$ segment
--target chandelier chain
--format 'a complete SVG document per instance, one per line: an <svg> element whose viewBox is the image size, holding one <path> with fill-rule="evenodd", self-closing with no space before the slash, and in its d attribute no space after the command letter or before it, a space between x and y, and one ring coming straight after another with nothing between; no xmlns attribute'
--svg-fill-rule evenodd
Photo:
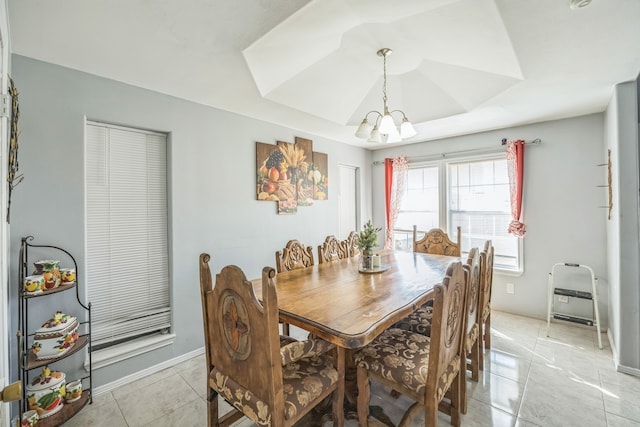
<svg viewBox="0 0 640 427"><path fill-rule="evenodd" d="M387 79L386 66L387 54L384 54L383 57L383 99L384 109L383 114L387 114L388 109L387 108Z"/></svg>

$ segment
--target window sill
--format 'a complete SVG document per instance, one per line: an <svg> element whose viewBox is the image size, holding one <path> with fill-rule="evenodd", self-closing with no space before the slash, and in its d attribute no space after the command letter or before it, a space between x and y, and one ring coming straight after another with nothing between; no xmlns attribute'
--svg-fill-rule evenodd
<svg viewBox="0 0 640 427"><path fill-rule="evenodd" d="M510 270L504 269L494 268L494 274L496 274L502 276L515 277L519 277L523 275L524 273L523 271L515 270Z"/></svg>
<svg viewBox="0 0 640 427"><path fill-rule="evenodd" d="M142 354L174 343L176 336L175 334L165 334L142 338L115 346L105 349L92 352L92 369L94 370L102 368ZM89 370L88 356L84 365L85 370Z"/></svg>

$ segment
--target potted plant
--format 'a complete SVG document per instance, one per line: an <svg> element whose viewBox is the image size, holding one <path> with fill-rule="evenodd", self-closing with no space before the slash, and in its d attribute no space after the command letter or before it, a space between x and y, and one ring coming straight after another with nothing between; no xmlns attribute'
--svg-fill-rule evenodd
<svg viewBox="0 0 640 427"><path fill-rule="evenodd" d="M362 231L359 232L356 241L356 246L362 253L362 269L372 269L372 249L377 246L377 233L382 230L373 226L373 225L370 219L364 226Z"/></svg>

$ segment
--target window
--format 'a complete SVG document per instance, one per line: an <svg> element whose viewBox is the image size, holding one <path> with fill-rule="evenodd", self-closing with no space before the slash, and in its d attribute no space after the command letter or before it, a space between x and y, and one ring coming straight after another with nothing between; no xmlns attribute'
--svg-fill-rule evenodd
<svg viewBox="0 0 640 427"><path fill-rule="evenodd" d="M402 250L412 250L412 233L413 225L416 225L418 230L424 231L440 226L440 210L439 167L436 163L416 168L411 167L407 172L406 191L403 197L394 232L394 248Z"/></svg>
<svg viewBox="0 0 640 427"><path fill-rule="evenodd" d="M511 220L507 164L504 156L484 157L486 158L443 161L413 166L409 171L407 186L403 199L394 235L396 249L412 250L412 228L414 223L421 232L436 227L444 229L454 241L457 226L461 226L462 234L462 251L464 256L473 247L482 248L486 240L491 240L495 249L494 266L499 269L517 272L521 271L521 250L520 239L507 233L508 226Z"/></svg>
<svg viewBox="0 0 640 427"><path fill-rule="evenodd" d="M96 350L121 346L129 348L137 340L167 333L171 327L171 314L169 289L166 156L166 135L152 132L88 122L86 126L86 254L88 299L92 304L92 348Z"/></svg>

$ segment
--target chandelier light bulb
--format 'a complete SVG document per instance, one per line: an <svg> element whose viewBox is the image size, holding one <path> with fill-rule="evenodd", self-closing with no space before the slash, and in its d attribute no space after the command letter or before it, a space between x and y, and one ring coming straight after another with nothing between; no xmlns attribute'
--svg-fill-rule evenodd
<svg viewBox="0 0 640 427"><path fill-rule="evenodd" d="M374 126L372 132L371 130L370 136L367 142L377 143L381 143L383 142L381 133L380 132L377 127L378 126Z"/></svg>
<svg viewBox="0 0 640 427"><path fill-rule="evenodd" d="M384 134L391 134L396 127L392 117L391 115L387 113L382 117L379 128L380 132ZM397 128L396 131L397 133Z"/></svg>
<svg viewBox="0 0 640 427"><path fill-rule="evenodd" d="M395 125L391 127L390 131L387 135L387 137L386 142L389 143L398 142L402 141L402 138Z"/></svg>
<svg viewBox="0 0 640 427"><path fill-rule="evenodd" d="M359 126L357 130L355 135L359 138L365 139L369 137L371 135L372 127L368 122L367 118L365 117Z"/></svg>
<svg viewBox="0 0 640 427"><path fill-rule="evenodd" d="M416 135L416 133L417 133L412 124L406 117L404 117L400 128L400 135L402 139L410 138Z"/></svg>

